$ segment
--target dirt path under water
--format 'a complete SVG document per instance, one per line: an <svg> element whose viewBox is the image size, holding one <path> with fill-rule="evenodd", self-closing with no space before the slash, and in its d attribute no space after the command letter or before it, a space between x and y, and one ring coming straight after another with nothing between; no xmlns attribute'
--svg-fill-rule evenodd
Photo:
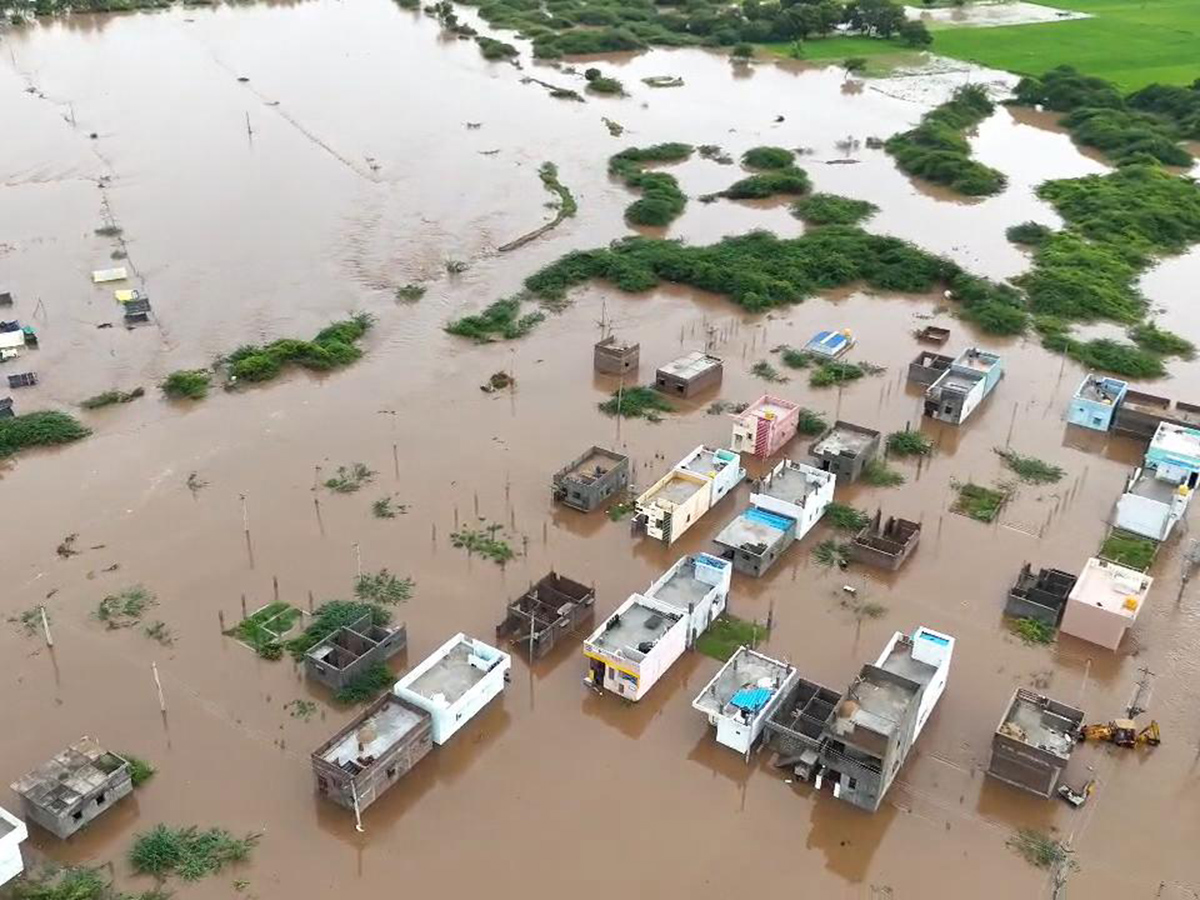
<svg viewBox="0 0 1200 900"><path fill-rule="evenodd" d="M0 119L21 125L0 156L0 280L41 333L40 386L15 397L22 410L70 403L113 386L147 385L251 339L310 334L352 308L379 315L364 361L331 377L292 376L273 386L181 407L153 397L87 417L97 435L73 448L24 456L0 471L3 617L46 602L55 624L54 652L13 626L0 627L0 778L10 781L83 732L154 761L160 775L67 845L35 833L31 845L55 861L121 861L134 831L164 821L266 831L250 867L182 890L183 897L228 897L233 876L261 898L443 891L501 896L728 896L754 888L826 897L954 897L969 883L978 897L1049 896L1046 878L1004 847L1015 827L1056 828L1076 849L1078 895L1152 897L1161 882L1196 882L1200 597L1178 593L1179 542L1155 563L1156 587L1128 642L1115 654L1066 637L1050 648L1024 646L1001 626L1003 596L1024 561L1076 571L1096 549L1126 473L1142 452L1136 442L1067 430L1062 413L1083 371L1026 340L985 340L938 310L939 297L877 297L850 290L765 316L746 316L721 299L672 288L634 297L593 285L523 342L475 348L441 333L443 322L516 289L525 275L565 252L619 238L629 192L604 174L607 156L624 146L670 140L720 144L735 156L760 142L812 148L802 161L819 189L872 200L883 209L867 228L905 237L994 278L1014 275L1028 264L1003 229L1028 218L1056 221L1032 190L1042 180L1105 170L1058 133L999 110L974 138L979 160L1010 175L1009 191L985 202L959 203L907 179L864 140L909 127L927 107L878 89L848 87L840 71L763 65L732 74L726 59L698 51L661 51L605 63L634 96L556 102L509 65L485 63L473 43L443 40L432 21L378 0L77 18L4 34L0 55ZM551 507L548 475L588 444L610 443L632 456L642 486L698 443L725 444L730 422L703 412L712 395L660 425L607 420L594 407L616 385L591 373L591 347L602 305L621 335L641 341L643 382L659 362L713 339L727 366L720 398L751 401L768 387L747 372L777 344L801 344L817 327L853 327L859 356L888 368L841 391L810 389L802 372L772 390L830 414L889 431L919 419L920 397L903 382L917 324L949 324L953 351L978 341L1005 354L1007 377L965 428L924 426L940 448L900 489L843 489L838 499L923 521L923 544L899 577L829 572L809 563L814 533L760 582L735 577L731 610L777 621L766 650L838 689L897 631L927 624L959 639L949 688L879 814L869 817L721 747L690 703L717 663L687 656L637 708L586 692L577 644L530 668L518 657L506 694L367 812L365 833L311 790L307 754L347 719L289 661L265 663L219 633L218 619L280 597L298 605L348 594L359 544L364 565L413 575L418 593L406 609L412 664L459 629L489 638L505 601L551 567L596 586L601 617L686 552L701 550L747 500L744 485L669 550L630 540L625 526ZM1014 686L1033 684L1101 721L1122 713L1141 665L1157 673L1152 713L1164 727L1164 745L1148 754L1085 747L1076 752L1067 781L1099 778L1098 794L1079 812L984 778L992 732ZM992 527L948 513L950 479L1002 477L993 446L1011 445L1068 469L1060 486L1026 487ZM109 293L87 282L117 245L95 234L107 203L157 315L157 328L96 330L117 315ZM666 234L702 242L760 227L800 234L785 206L693 203ZM107 633L91 615L103 594L135 582L154 589L177 644L164 650L134 630ZM542 239L501 258L494 249L549 217L536 167L548 158L580 202L579 214ZM478 516L505 524L524 554L504 570L450 547L449 532ZM1196 259L1188 256L1146 276L1147 293L1188 334L1187 277ZM672 169L691 197L726 187L741 170L698 159ZM323 472L358 459L380 474L357 496L313 490ZM887 607L884 617L859 624L838 603L843 583ZM1200 397L1200 364L1176 364L1161 391L1181 400ZM393 521L372 518L370 501L392 491L410 510ZM476 387L498 368L515 372L516 392L485 396ZM392 290L415 279L431 283L420 303L396 306ZM294 698L314 699L322 712L305 722L282 708ZM642 76L682 74L686 87L653 91ZM161 669L169 712L158 713L150 662ZM54 547L75 531L82 554L60 560ZM446 258L470 261L464 275L446 276ZM251 545L242 536L241 493L247 497ZM621 139L609 137L602 116L625 125ZM209 484L195 493L184 482L194 470Z"/></svg>

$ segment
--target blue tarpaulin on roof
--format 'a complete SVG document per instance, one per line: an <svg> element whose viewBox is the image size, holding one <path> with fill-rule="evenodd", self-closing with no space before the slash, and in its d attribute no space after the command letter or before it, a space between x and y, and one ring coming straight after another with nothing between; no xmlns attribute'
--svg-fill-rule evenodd
<svg viewBox="0 0 1200 900"><path fill-rule="evenodd" d="M795 520L790 518L775 514L756 508L750 508L743 513L744 517L749 520L759 522L779 531L786 531L794 524Z"/></svg>
<svg viewBox="0 0 1200 900"><path fill-rule="evenodd" d="M732 705L744 710L755 712L763 708L772 696L772 691L767 688L742 688L735 693L731 700Z"/></svg>

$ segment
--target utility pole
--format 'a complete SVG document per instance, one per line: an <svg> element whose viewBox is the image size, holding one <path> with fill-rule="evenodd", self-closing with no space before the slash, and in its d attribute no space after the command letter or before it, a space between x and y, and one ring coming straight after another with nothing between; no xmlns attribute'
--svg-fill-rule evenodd
<svg viewBox="0 0 1200 900"><path fill-rule="evenodd" d="M167 710L163 691L158 671L156 662L152 662L152 670L153 676L156 686L159 703L161 712L165 714Z"/></svg>
<svg viewBox="0 0 1200 900"><path fill-rule="evenodd" d="M1129 719L1134 719L1148 710L1152 689L1151 680L1156 674L1144 666L1139 669L1141 675L1135 687L1134 692L1126 708L1126 712Z"/></svg>
<svg viewBox="0 0 1200 900"><path fill-rule="evenodd" d="M52 649L54 645L49 625L47 613L44 605L40 605L39 609L41 621L47 646Z"/></svg>

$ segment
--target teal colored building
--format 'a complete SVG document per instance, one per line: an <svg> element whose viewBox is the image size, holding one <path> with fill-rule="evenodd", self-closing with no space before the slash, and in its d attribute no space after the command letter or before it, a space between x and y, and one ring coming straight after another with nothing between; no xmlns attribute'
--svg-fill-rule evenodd
<svg viewBox="0 0 1200 900"><path fill-rule="evenodd" d="M1068 421L1072 424L1098 431L1109 431L1118 407L1124 399L1128 389L1127 382L1114 378L1104 377L1089 373L1084 379L1072 399L1068 414Z"/></svg>

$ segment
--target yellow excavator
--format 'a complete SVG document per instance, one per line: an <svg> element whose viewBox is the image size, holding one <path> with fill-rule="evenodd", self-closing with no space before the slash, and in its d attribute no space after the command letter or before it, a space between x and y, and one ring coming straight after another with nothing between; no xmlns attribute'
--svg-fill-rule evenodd
<svg viewBox="0 0 1200 900"><path fill-rule="evenodd" d="M1157 746L1162 742L1158 722L1153 720L1145 727L1139 730L1137 724L1131 719L1116 719L1108 723L1082 726L1078 736L1080 741L1109 742L1121 747L1130 748L1144 745L1149 746Z"/></svg>

